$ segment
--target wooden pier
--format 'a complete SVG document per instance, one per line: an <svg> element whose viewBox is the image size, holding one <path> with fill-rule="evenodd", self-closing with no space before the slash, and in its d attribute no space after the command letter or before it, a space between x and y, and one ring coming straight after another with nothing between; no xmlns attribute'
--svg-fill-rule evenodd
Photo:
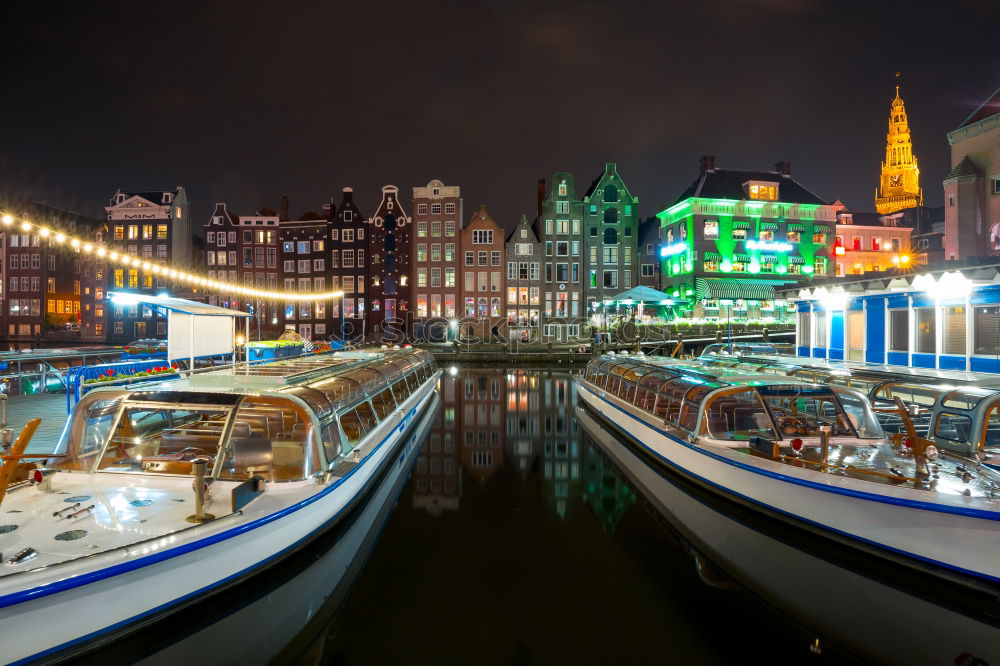
<svg viewBox="0 0 1000 666"><path fill-rule="evenodd" d="M27 448L27 453L48 453L54 450L60 435L68 419L66 411L66 396L62 393L45 393L30 395L18 395L8 397L8 410L7 415L8 427L12 429L14 440L30 419L41 418L42 422Z"/></svg>

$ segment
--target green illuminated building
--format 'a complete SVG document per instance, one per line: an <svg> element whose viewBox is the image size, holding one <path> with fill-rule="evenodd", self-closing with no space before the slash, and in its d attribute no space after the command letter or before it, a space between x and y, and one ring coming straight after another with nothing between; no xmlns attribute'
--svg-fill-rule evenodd
<svg viewBox="0 0 1000 666"><path fill-rule="evenodd" d="M836 227L836 207L825 202L790 176L790 163L778 162L774 171L755 171L716 169L713 156L702 157L700 175L672 206L657 214L661 228L660 259L663 291L692 302L691 317L702 318L734 316L755 319L782 316L781 303L775 304L774 287L833 275L835 264L832 257Z"/></svg>

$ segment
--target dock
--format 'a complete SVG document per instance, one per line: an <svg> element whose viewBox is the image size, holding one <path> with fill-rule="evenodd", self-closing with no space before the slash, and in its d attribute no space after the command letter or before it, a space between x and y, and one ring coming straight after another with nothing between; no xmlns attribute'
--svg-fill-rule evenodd
<svg viewBox="0 0 1000 666"><path fill-rule="evenodd" d="M592 343L568 344L521 343L512 341L505 344L489 343L463 344L459 342L441 343L421 343L415 346L431 352L439 364L492 364L502 367L557 365L585 365L594 355L609 352L637 352L670 354L679 342L683 342L685 353L697 353L708 344L730 341L735 342L762 342L766 336L759 333L746 333L724 336L720 335L651 340L613 341L596 345ZM785 342L794 340L794 331L770 334L771 342Z"/></svg>
<svg viewBox="0 0 1000 666"><path fill-rule="evenodd" d="M31 418L41 418L42 421L27 449L27 453L48 453L54 450L62 430L68 419L66 411L66 397L64 393L44 393L40 394L8 396L8 426L13 432L12 436L14 440Z"/></svg>

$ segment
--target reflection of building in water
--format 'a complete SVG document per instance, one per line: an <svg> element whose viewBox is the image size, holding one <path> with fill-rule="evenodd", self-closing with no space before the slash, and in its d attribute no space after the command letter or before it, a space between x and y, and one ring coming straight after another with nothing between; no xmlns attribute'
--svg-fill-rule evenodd
<svg viewBox="0 0 1000 666"><path fill-rule="evenodd" d="M439 515L445 511L453 511L459 508L462 486L462 475L457 438L458 410L461 402L458 396L459 380L445 371L439 382L439 395L442 401L442 405L414 467L413 478L413 507L427 510L432 515Z"/></svg>
<svg viewBox="0 0 1000 666"><path fill-rule="evenodd" d="M575 400L575 389L570 376L565 375L554 377L544 374L541 379L542 386L539 410L542 414L543 456L543 478L546 485L551 486L556 512L565 519L569 505L568 498L577 496L580 477L580 437L578 427L572 411Z"/></svg>
<svg viewBox="0 0 1000 666"><path fill-rule="evenodd" d="M512 461L523 480L532 467L539 451L540 393L542 380L538 371L515 370L506 374L506 455Z"/></svg>
<svg viewBox="0 0 1000 666"><path fill-rule="evenodd" d="M505 399L504 397L506 381L504 372L492 369L468 369L463 372L461 403L461 422L459 430L462 438L462 462L465 470L479 481L484 482L503 466L504 442L504 432L501 421Z"/></svg>
<svg viewBox="0 0 1000 666"><path fill-rule="evenodd" d="M636 495L619 474L611 462L605 458L595 444L584 437L582 447L584 483L583 498L594 512L606 533L613 533L618 521L624 513L636 500Z"/></svg>

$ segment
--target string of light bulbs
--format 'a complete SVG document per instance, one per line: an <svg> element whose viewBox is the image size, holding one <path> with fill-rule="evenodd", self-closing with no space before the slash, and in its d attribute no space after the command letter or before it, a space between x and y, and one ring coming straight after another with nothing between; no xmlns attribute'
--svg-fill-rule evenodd
<svg viewBox="0 0 1000 666"><path fill-rule="evenodd" d="M220 292L249 296L256 299L286 302L296 301L316 301L336 299L343 296L344 291L334 291L315 293L276 291L256 289L209 277L175 269L163 264L105 248L96 244L7 213L0 212L0 222L3 228L16 227L22 232L27 233L37 232L42 238L50 238L58 244L65 244L79 251L125 266L130 266L178 283L190 285Z"/></svg>

